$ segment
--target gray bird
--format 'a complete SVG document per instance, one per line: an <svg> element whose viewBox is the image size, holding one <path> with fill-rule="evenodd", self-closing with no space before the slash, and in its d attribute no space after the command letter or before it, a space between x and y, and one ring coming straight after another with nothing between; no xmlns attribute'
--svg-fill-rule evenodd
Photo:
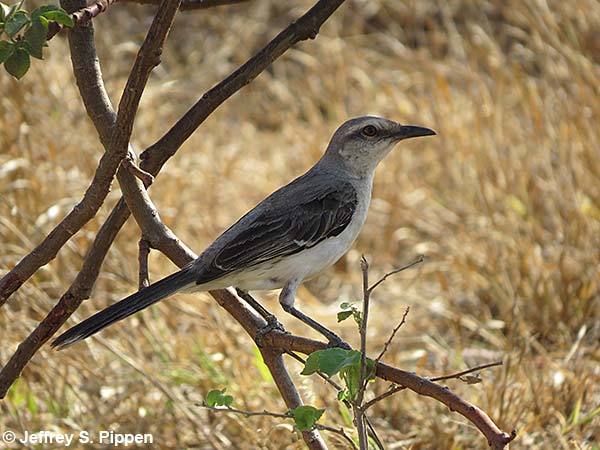
<svg viewBox="0 0 600 450"><path fill-rule="evenodd" d="M123 319L177 292L207 291L234 286L245 291L283 288L279 297L282 308L326 336L332 344L340 344L339 337L293 306L299 284L333 265L349 248L358 235L366 218L370 202L374 173L378 164L392 149L397 142L408 138L435 135L434 131L423 127L402 125L383 118L366 116L348 120L335 132L322 158L306 173L273 193L257 205L217 238L200 256L177 272L164 278L110 306L68 330L51 343L53 347L64 348L92 335L115 322Z"/></svg>

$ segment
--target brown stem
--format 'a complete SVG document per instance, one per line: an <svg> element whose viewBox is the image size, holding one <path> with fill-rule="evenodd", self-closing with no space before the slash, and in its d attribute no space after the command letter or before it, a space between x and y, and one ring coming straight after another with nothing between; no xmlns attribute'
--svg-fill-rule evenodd
<svg viewBox="0 0 600 450"><path fill-rule="evenodd" d="M232 95L251 81L290 47L301 40L315 37L321 25L345 0L321 0L304 15L281 32L265 47L224 80L206 92L198 102L157 142L150 147L142 154L145 159L140 164L141 169L153 175L157 174L165 163L200 124L221 104ZM71 52L77 52L87 56L74 63L74 72L83 74L76 78L88 114L94 121L102 142L107 145L111 129L114 124L115 115L102 84L100 69L93 45L93 28L90 21L86 26L76 26L69 34ZM96 213L106 194L98 201L96 196L91 196L90 203L94 210L84 216L80 213L73 219L69 214L57 228L59 230L64 222L66 229L71 230L69 234L56 236L52 233L38 246L0 280L0 306L4 304L9 297L13 293L42 266L52 260L64 243ZM63 0L62 6L68 11L74 11L85 6L84 0ZM120 201L113 213L121 219L128 214L124 202Z"/></svg>
<svg viewBox="0 0 600 450"><path fill-rule="evenodd" d="M230 5L249 2L251 0L183 0L180 7L181 11L192 10L205 9L213 7L226 5ZM137 3L147 5L158 5L160 0L119 0L124 1Z"/></svg>
<svg viewBox="0 0 600 450"><path fill-rule="evenodd" d="M150 246L148 240L142 237L139 241L138 246L139 281L138 285L139 291L149 286L149 274L148 259L150 252Z"/></svg>
<svg viewBox="0 0 600 450"><path fill-rule="evenodd" d="M75 11L70 16L76 25L84 25L92 19L108 9L109 6L113 4L117 0L98 0L93 3ZM63 25L56 22L50 22L48 25L47 40L51 39L65 27Z"/></svg>

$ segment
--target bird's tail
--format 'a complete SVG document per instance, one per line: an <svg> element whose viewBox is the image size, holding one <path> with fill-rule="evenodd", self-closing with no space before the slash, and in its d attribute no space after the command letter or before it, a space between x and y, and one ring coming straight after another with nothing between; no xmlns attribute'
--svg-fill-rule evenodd
<svg viewBox="0 0 600 450"><path fill-rule="evenodd" d="M177 292L194 283L195 279L194 271L188 266L181 270L156 282L145 288L127 297L99 312L68 330L52 342L51 346L60 350L76 343L96 333L104 328L137 312Z"/></svg>

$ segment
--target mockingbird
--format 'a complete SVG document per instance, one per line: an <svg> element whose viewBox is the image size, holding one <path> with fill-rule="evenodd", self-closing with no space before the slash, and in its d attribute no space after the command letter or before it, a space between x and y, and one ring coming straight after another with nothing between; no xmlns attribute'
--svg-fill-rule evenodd
<svg viewBox="0 0 600 450"><path fill-rule="evenodd" d="M64 348L88 337L115 322L123 319L177 292L207 291L233 286L245 290L267 290L282 288L279 300L283 309L323 334L333 343L340 343L339 337L294 307L294 301L299 284L334 264L349 248L361 230L366 217L371 198L372 183L376 166L391 150L397 142L408 138L435 135L434 131L423 127L402 125L382 118L367 116L348 120L335 131L324 155L308 172L271 194L224 232L196 259L177 272L160 280L99 312L65 332L52 343L53 347Z"/></svg>

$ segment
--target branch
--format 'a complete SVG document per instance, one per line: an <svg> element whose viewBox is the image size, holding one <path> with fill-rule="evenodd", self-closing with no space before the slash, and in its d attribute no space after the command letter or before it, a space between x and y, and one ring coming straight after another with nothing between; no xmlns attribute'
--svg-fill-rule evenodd
<svg viewBox="0 0 600 450"><path fill-rule="evenodd" d="M149 243L146 239L142 237L138 243L138 262L139 268L138 279L139 277L138 288L140 290L149 286L149 276L148 259L150 251L150 247Z"/></svg>
<svg viewBox="0 0 600 450"><path fill-rule="evenodd" d="M95 2L76 11L70 15L71 18L76 25L84 25L99 14L106 11L110 5L111 5L118 0L96 0ZM65 27L61 24L53 21L48 24L47 40L51 39Z"/></svg>
<svg viewBox="0 0 600 450"><path fill-rule="evenodd" d="M286 419L293 419L293 415L289 412L283 413L277 413L264 410L262 411L250 411L229 407L216 407L210 406L205 403L196 405L214 412L228 412L248 417L263 416ZM314 427L319 430L329 431L338 435L344 439L355 450L359 450L358 448L350 436L348 436L343 428L336 428L323 424L315 423Z"/></svg>
<svg viewBox="0 0 600 450"><path fill-rule="evenodd" d="M153 175L157 174L165 163L201 123L219 106L232 95L250 82L295 43L316 36L320 27L335 10L342 4L344 0L320 0L308 12L277 35L274 39L255 55L225 79L206 92L201 98L162 138L142 153L141 169ZM106 195L105 191L96 187L94 191L84 196L84 200L51 232L49 236L0 280L0 307L28 279L42 266L51 261L67 240L95 215ZM93 28L90 21L86 26L77 26L68 34L72 53L76 51L89 54L84 63L74 64L74 72L85 72L87 76L78 77L77 82L89 115L94 121L102 142L107 145L111 127L114 122L114 112L102 85L101 74L93 43ZM122 199L110 215L123 221L129 215ZM72 11L86 5L82 0L63 0L64 8ZM92 46L87 45L85 41L92 41ZM73 2L75 7L68 8ZM89 189L96 185L92 182ZM102 122L102 126L98 127L98 122ZM112 171L110 179L115 175Z"/></svg>
<svg viewBox="0 0 600 450"><path fill-rule="evenodd" d="M375 283L370 287L368 289L369 293L373 291L390 277L416 265L424 261L424 255L419 255L415 260L397 269L395 269L387 273Z"/></svg>
<svg viewBox="0 0 600 450"><path fill-rule="evenodd" d="M174 155L179 148L215 109L236 92L249 83L293 45L303 40L315 38L321 26L341 5L345 0L320 0L305 14L282 31L262 49L230 75L205 93L167 133L141 154L141 168L155 175L169 158Z"/></svg>
<svg viewBox="0 0 600 450"><path fill-rule="evenodd" d="M20 261L16 266L0 279L0 307L4 304L9 297L14 292L41 267L51 261L66 242L95 215L106 197L118 166L124 155L105 145L106 150L99 162L96 172L82 199L64 219L56 226L40 244ZM78 69L83 74L77 81L83 96L91 98L86 105L88 114L101 124L102 129L109 130L116 118L102 84L101 75L93 42L93 28L90 23L89 26L77 26L69 32L69 41L72 55L80 53L84 62L78 66L74 60L74 70ZM75 10L85 5L85 0L64 0L63 7L69 11ZM100 133L101 140L106 143L111 132Z"/></svg>
<svg viewBox="0 0 600 450"><path fill-rule="evenodd" d="M141 95L150 72L159 61L160 50L181 0L163 0L163 6L154 18L144 42L138 54L121 100L116 121L117 128L90 186L89 190L97 190L98 185L103 186L97 179L102 175L101 179L106 185L106 191L99 201L98 208L106 195L119 163L127 153L129 137ZM58 303L27 338L19 345L17 350L0 373L0 398L4 398L8 389L37 350L53 335L88 295L98 275L101 264L107 251L123 223L103 234L103 242L95 241L90 254L99 243L92 259L89 254L84 261L84 266L69 289L61 298ZM107 97L103 109L99 103L93 103L88 107L100 113L95 124L100 124L97 128L103 141L108 141L108 134L111 129L110 121L115 117ZM78 56L90 57L96 56L93 47L93 32L88 30L80 36L82 40L74 40L74 70L77 74L82 68L75 63ZM95 63L91 69L94 73L83 70L84 76L92 79L96 83L82 93L84 100L93 91L104 93L99 66ZM109 178L107 171L102 171L101 166L106 157L112 171ZM106 229L107 221L102 228ZM78 45L83 44L85 48Z"/></svg>
<svg viewBox="0 0 600 450"><path fill-rule="evenodd" d="M180 7L181 11L197 10L202 9L207 9L213 7L226 5L230 5L249 2L251 0L183 0ZM158 5L161 0L120 0L146 5Z"/></svg>

